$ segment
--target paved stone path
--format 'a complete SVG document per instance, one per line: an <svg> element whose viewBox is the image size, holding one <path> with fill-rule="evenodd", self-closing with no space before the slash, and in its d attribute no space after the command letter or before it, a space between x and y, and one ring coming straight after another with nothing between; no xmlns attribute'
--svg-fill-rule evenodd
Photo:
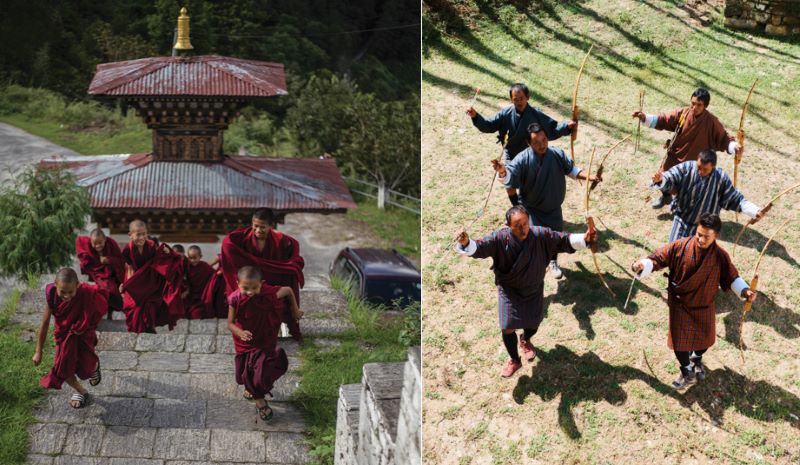
<svg viewBox="0 0 800 465"><path fill-rule="evenodd" d="M126 331L122 314L115 314L115 320L103 320L99 328L98 350L104 380L96 387L85 386L94 397L85 409L73 409L67 403L72 391L67 385L60 391L50 391L35 415L38 422L30 428L31 444L28 462L32 464L63 465L84 464L195 465L240 463L299 464L308 462L307 448L304 444L305 423L300 412L288 400L298 385L298 343L284 337L279 342L289 356L290 371L276 383L270 403L276 415L268 424L258 419L254 404L242 399L243 389L235 383L233 372L233 342L224 320L181 320L173 331L157 328L158 334L133 334ZM303 255L311 259L307 266L307 285L301 292L301 306L306 313L301 325L305 335L335 334L347 329L346 303L340 293L329 289L325 261L339 249L314 254L315 246L298 230ZM15 321L36 327L44 304L42 290L23 293ZM291 223L300 228L311 216Z"/></svg>
<svg viewBox="0 0 800 465"><path fill-rule="evenodd" d="M8 124L0 123L0 182L11 179L15 173L19 171L29 164L45 158L56 156L74 156L78 153L50 142L45 139L35 136Z"/></svg>

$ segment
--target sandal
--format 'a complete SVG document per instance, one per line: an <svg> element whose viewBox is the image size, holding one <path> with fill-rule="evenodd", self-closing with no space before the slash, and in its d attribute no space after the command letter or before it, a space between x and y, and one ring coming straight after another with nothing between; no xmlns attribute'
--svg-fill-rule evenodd
<svg viewBox="0 0 800 465"><path fill-rule="evenodd" d="M101 382L102 378L99 361L96 369L89 379L89 384L92 386L96 386Z"/></svg>
<svg viewBox="0 0 800 465"><path fill-rule="evenodd" d="M71 396L70 401L70 406L76 409L83 408L87 404L89 396L88 392L84 394L75 393ZM76 407L72 402L77 400L78 404Z"/></svg>
<svg viewBox="0 0 800 465"><path fill-rule="evenodd" d="M273 417L273 411L270 406L265 404L263 407L257 407L257 410L260 418L265 422L271 420Z"/></svg>
<svg viewBox="0 0 800 465"><path fill-rule="evenodd" d="M254 399L253 395L249 392L245 390L243 396L244 399L250 401L254 401Z"/></svg>

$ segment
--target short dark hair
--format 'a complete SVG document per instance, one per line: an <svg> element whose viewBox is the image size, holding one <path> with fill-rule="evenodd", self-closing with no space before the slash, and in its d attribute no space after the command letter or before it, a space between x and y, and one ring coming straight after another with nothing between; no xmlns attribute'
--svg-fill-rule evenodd
<svg viewBox="0 0 800 465"><path fill-rule="evenodd" d="M712 213L705 213L700 216L698 224L706 228L712 229L714 231L718 234L720 233L722 225L719 215Z"/></svg>
<svg viewBox="0 0 800 465"><path fill-rule="evenodd" d="M509 98L512 98L512 95L514 90L521 91L525 96L529 98L529 91L528 87L524 84L520 83L515 83L510 86L509 91Z"/></svg>
<svg viewBox="0 0 800 465"><path fill-rule="evenodd" d="M707 89L700 87L693 92L692 97L695 97L702 102L703 102L705 107L709 107L711 95Z"/></svg>
<svg viewBox="0 0 800 465"><path fill-rule="evenodd" d="M60 282L64 284L77 284L79 281L77 274L72 268L65 267L60 269L56 274L54 282Z"/></svg>
<svg viewBox="0 0 800 465"><path fill-rule="evenodd" d="M193 245L188 248L188 252L197 251L197 252L202 258L202 252L200 247L196 245Z"/></svg>
<svg viewBox="0 0 800 465"><path fill-rule="evenodd" d="M530 140L531 136L539 132L544 131L543 127L538 123L534 122L529 125L526 129L527 133L527 140Z"/></svg>
<svg viewBox="0 0 800 465"><path fill-rule="evenodd" d="M506 225L510 227L510 222L512 217L516 214L518 213L522 213L529 217L528 213L524 207L520 205L516 205L507 210L505 217L506 215Z"/></svg>
<svg viewBox="0 0 800 465"><path fill-rule="evenodd" d="M274 216L271 210L267 209L257 209L253 214L252 218L260 220L272 225L274 224Z"/></svg>
<svg viewBox="0 0 800 465"><path fill-rule="evenodd" d="M97 228L95 229L94 229L90 232L90 236L91 238L100 237L105 237L105 234L101 228Z"/></svg>
<svg viewBox="0 0 800 465"><path fill-rule="evenodd" d="M237 278L239 281L244 280L256 280L261 281L263 276L260 268L252 266L244 266L238 270L237 274Z"/></svg>
<svg viewBox="0 0 800 465"><path fill-rule="evenodd" d="M183 246L179 244L176 244L172 246L172 248L173 250L184 254L185 250Z"/></svg>
<svg viewBox="0 0 800 465"><path fill-rule="evenodd" d="M706 164L710 163L715 167L717 163L717 155L715 151L711 150L704 150L699 153L698 159L702 164Z"/></svg>

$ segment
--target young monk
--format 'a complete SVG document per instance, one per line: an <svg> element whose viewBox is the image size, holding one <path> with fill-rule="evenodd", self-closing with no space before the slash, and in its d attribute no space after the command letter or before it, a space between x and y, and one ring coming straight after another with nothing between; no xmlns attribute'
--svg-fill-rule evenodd
<svg viewBox="0 0 800 465"><path fill-rule="evenodd" d="M271 285L288 286L293 290L295 300L299 302L299 290L304 284L303 266L305 262L299 253L299 244L294 238L273 229L274 220L270 211L261 209L253 214L251 227L238 229L230 233L223 239L220 256L220 265L226 285L226 293L229 294L237 288L237 273L240 268L246 266L254 266L259 267L266 283ZM286 323L293 338L298 341L302 340L299 324L291 315L287 305L283 315L283 322Z"/></svg>
<svg viewBox="0 0 800 465"><path fill-rule="evenodd" d="M725 290L730 289L742 298L752 302L756 295L742 278L727 253L716 241L721 229L721 220L717 214L705 213L700 217L695 234L664 245L647 257L632 263L632 270L642 278L662 268L669 267L668 296L669 318L668 347L674 351L680 365L681 374L673 383L673 389L682 390L699 380L705 380L706 372L701 356L715 343L715 325L716 317L715 298L719 289Z"/></svg>
<svg viewBox="0 0 800 465"><path fill-rule="evenodd" d="M90 395L77 379L89 380L90 385L95 386L101 382L101 376L99 359L94 349L97 343L96 327L106 312L108 307L105 289L98 286L79 282L76 272L70 268L62 268L56 275L54 282L47 285L45 291L46 303L34 355L31 359L36 367L41 363L43 346L48 333L50 317L54 316L54 335L56 350L53 369L38 383L43 387L49 389L60 389L64 381L77 392L70 397L70 405L74 408L81 408L85 406Z"/></svg>
<svg viewBox="0 0 800 465"><path fill-rule="evenodd" d="M126 278L120 290L124 293L124 310L126 314L126 323L129 331L139 333L145 332L155 333L155 326L168 325L170 331L184 314L183 302L180 296L184 280L183 257L173 251L164 243L156 246L153 240L147 239L147 225L139 219L130 222L129 231L130 242L123 248L122 255L127 265Z"/></svg>
<svg viewBox="0 0 800 465"><path fill-rule="evenodd" d="M251 266L244 266L237 273L237 289L228 296L228 327L232 334L235 347L235 363L236 383L245 387L245 398L255 400L259 416L264 421L269 421L274 414L265 399L265 394L270 394L275 381L281 377L288 369L288 359L284 350L277 345L278 332L281 324L284 299L290 301L290 311L293 318L298 321L304 314L298 306L291 288L287 287L270 286L262 282L263 277L259 268Z"/></svg>
<svg viewBox="0 0 800 465"><path fill-rule="evenodd" d="M188 294L183 303L186 309L186 318L190 319L211 318L226 318L228 309L225 301L224 280L210 264L202 260L202 252L199 246L193 245L188 248L187 256L188 262L187 274Z"/></svg>
<svg viewBox="0 0 800 465"><path fill-rule="evenodd" d="M80 269L82 273L88 275L90 280L106 291L108 296L108 319L112 319L112 311L123 311L123 300L118 288L125 278L125 264L118 243L112 238L106 236L100 228L92 230L89 236L79 236L76 240L76 253L80 263Z"/></svg>

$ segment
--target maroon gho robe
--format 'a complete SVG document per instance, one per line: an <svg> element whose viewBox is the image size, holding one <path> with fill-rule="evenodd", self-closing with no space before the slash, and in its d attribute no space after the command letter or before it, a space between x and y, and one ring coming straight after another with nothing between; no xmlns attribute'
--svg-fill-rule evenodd
<svg viewBox="0 0 800 465"><path fill-rule="evenodd" d="M213 318L227 318L227 306L224 291L224 280L206 261L200 261L195 265L188 264L186 275L189 293L184 302L186 313L186 318L190 319Z"/></svg>
<svg viewBox="0 0 800 465"><path fill-rule="evenodd" d="M118 242L107 236L101 256L91 245L91 238L87 236L79 236L76 240L76 253L80 263L80 270L100 287L108 292L108 311L123 311L123 300L119 290L120 284L124 281L125 273L125 263ZM101 257L106 257L110 263L106 264L100 263Z"/></svg>
<svg viewBox="0 0 800 465"><path fill-rule="evenodd" d="M252 332L252 340L244 341L233 335L235 350L235 372L237 384L242 385L257 399L262 399L266 394L270 394L274 384L288 369L288 359L284 350L277 345L277 339L282 317L284 303L275 296L280 287L263 284L260 293L251 297L241 293L238 289L228 296L228 303L234 310L234 324L241 329Z"/></svg>
<svg viewBox="0 0 800 465"><path fill-rule="evenodd" d="M127 244L122 252L125 261L134 271L133 275L126 279L123 286L125 291L124 306L127 327L130 332L140 333L158 326L168 325L170 330L174 327L176 322L185 315L181 294L184 278L183 257L173 251L164 243L156 247L153 241L148 240L145 244L141 255L133 243Z"/></svg>
<svg viewBox="0 0 800 465"><path fill-rule="evenodd" d="M299 290L304 286L304 277L303 273L304 261L299 252L299 244L294 238L273 229L268 234L265 247L262 251L258 250L257 240L251 227L234 230L223 239L220 256L220 267L222 268L228 296L237 289L237 273L240 268L246 266L255 266L261 269L264 281L270 285L279 286L287 286L292 289L299 305ZM302 339L299 324L292 316L290 306L284 304L282 320L287 325L293 338L298 341Z"/></svg>
<svg viewBox="0 0 800 465"><path fill-rule="evenodd" d="M60 389L64 381L74 375L84 380L91 377L98 365L99 359L94 349L97 343L96 327L107 311L108 305L105 290L95 285L80 283L73 298L65 302L57 294L55 283L46 285L45 294L46 302L54 317L54 338L56 345L56 350L53 367L47 375L42 378L39 383L42 387L50 389ZM83 332L79 336L76 332Z"/></svg>

